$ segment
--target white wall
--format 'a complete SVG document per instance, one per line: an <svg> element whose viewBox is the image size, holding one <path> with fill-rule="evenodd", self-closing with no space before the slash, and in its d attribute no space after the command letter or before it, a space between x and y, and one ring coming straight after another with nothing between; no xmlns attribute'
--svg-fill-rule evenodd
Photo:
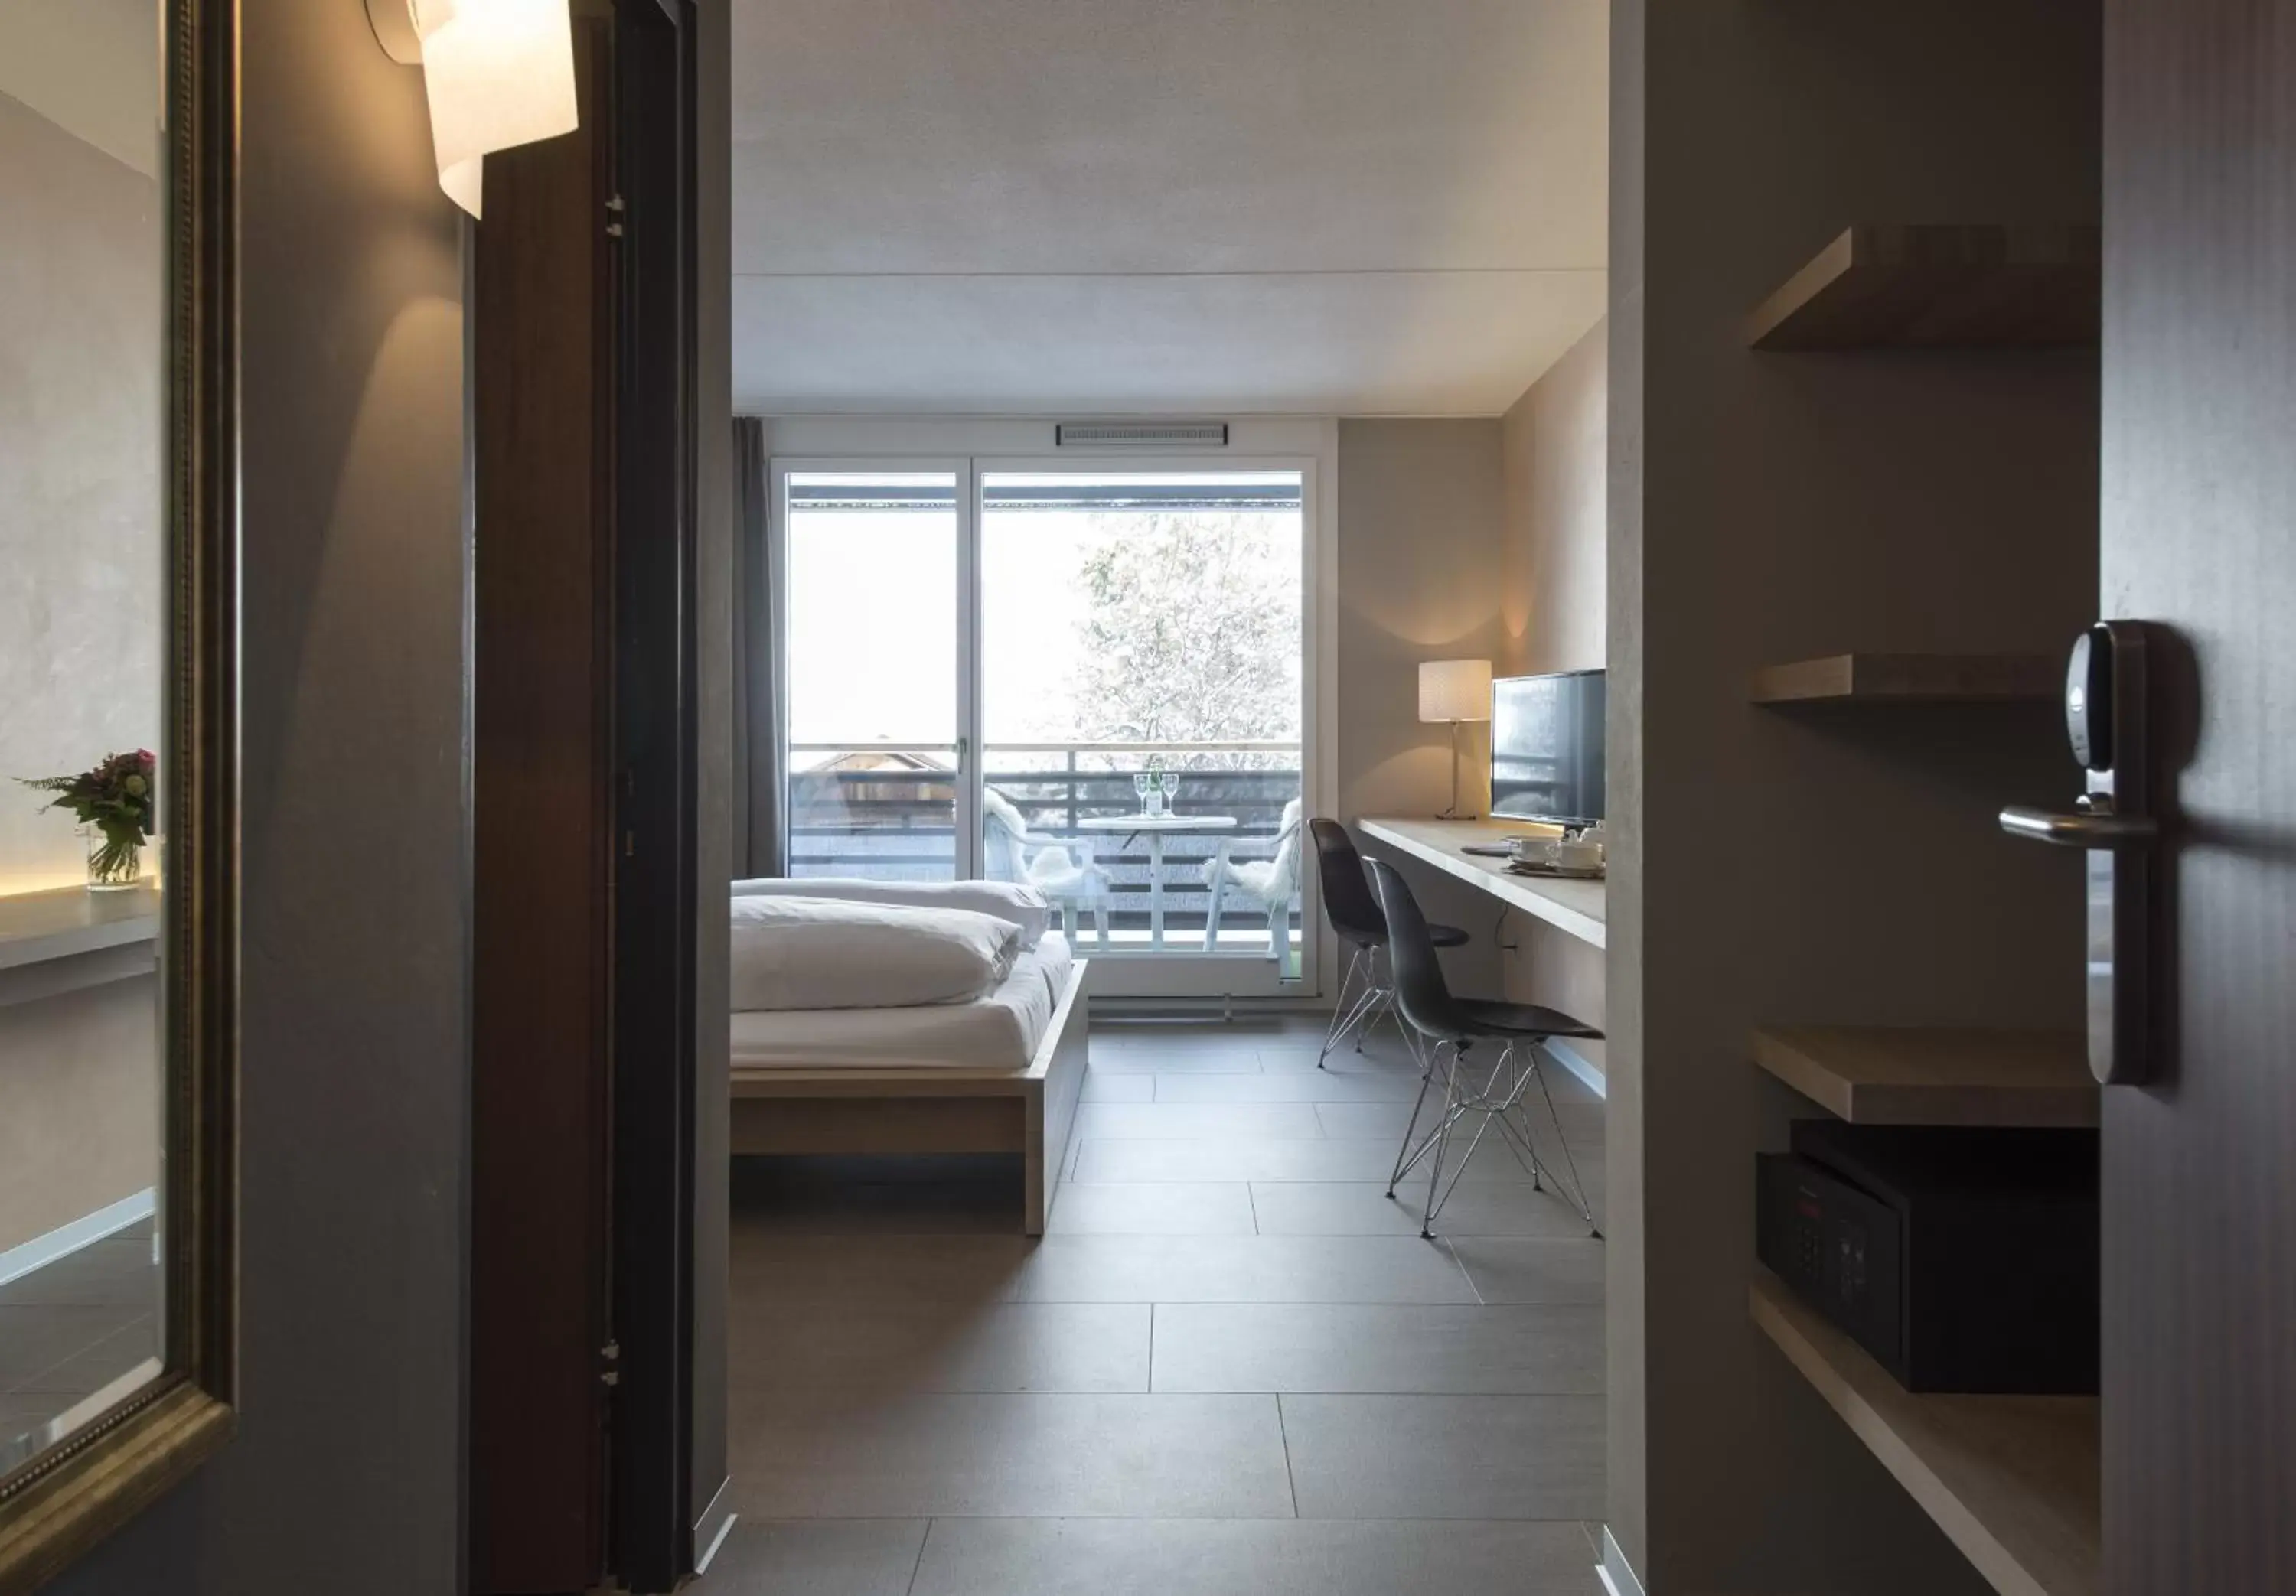
<svg viewBox="0 0 2296 1596"><path fill-rule="evenodd" d="M1505 672L1521 674L1604 668L1608 663L1607 595L1608 524L1608 323L1594 327L1510 409L1502 424L1505 515L1501 583ZM1606 959L1604 952L1526 916L1512 921L1503 979L1509 998L1552 1006L1599 1028L1608 1024ZM1599 1068L1606 1064L1606 1044L1592 1041L1572 1044L1578 1054Z"/></svg>

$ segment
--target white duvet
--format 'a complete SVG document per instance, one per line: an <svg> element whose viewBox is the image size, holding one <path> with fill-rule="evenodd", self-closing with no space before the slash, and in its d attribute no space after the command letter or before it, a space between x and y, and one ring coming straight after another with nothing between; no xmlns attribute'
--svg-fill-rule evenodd
<svg viewBox="0 0 2296 1596"><path fill-rule="evenodd" d="M1021 926L1023 948L1034 948L1051 925L1052 908L1044 892L1029 885L983 880L941 881L884 881L857 878L765 878L734 881L733 896L791 896L931 908L971 909Z"/></svg>
<svg viewBox="0 0 2296 1596"><path fill-rule="evenodd" d="M972 1003L1004 982L1023 950L1021 928L1006 920L974 911L780 896L743 896L733 899L731 930L731 1007L737 1011L810 1011L930 1006Z"/></svg>

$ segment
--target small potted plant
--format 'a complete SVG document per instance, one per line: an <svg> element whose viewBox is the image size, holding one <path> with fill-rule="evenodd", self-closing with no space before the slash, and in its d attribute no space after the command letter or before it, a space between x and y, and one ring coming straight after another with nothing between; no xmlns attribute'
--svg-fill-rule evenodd
<svg viewBox="0 0 2296 1596"><path fill-rule="evenodd" d="M77 816L87 839L87 887L92 892L132 889L139 881L142 851L151 834L155 811L155 757L147 749L111 755L94 768L77 775L21 780L24 786L56 795L44 808L70 808Z"/></svg>

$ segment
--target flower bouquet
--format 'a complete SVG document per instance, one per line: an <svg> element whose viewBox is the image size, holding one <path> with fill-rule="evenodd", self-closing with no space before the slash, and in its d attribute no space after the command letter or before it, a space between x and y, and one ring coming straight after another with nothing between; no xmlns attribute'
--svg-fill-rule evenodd
<svg viewBox="0 0 2296 1596"><path fill-rule="evenodd" d="M70 808L89 833L88 884L90 890L119 890L135 887L139 877L142 850L151 833L155 810L155 757L150 751L140 749L110 756L94 768L77 775L21 780L24 786L56 795L44 808Z"/></svg>

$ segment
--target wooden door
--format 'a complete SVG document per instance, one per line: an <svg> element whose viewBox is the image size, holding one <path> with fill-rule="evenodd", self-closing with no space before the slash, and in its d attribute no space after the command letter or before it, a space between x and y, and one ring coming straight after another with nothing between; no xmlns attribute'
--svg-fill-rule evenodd
<svg viewBox="0 0 2296 1596"><path fill-rule="evenodd" d="M2176 821L2166 850L2165 1053L2152 1084L2107 1090L2104 1124L2104 1495L2106 1587L2112 1596L2296 1592L2296 0L2108 0L2102 613L2161 623L2175 641L2158 721L2171 766Z"/></svg>

